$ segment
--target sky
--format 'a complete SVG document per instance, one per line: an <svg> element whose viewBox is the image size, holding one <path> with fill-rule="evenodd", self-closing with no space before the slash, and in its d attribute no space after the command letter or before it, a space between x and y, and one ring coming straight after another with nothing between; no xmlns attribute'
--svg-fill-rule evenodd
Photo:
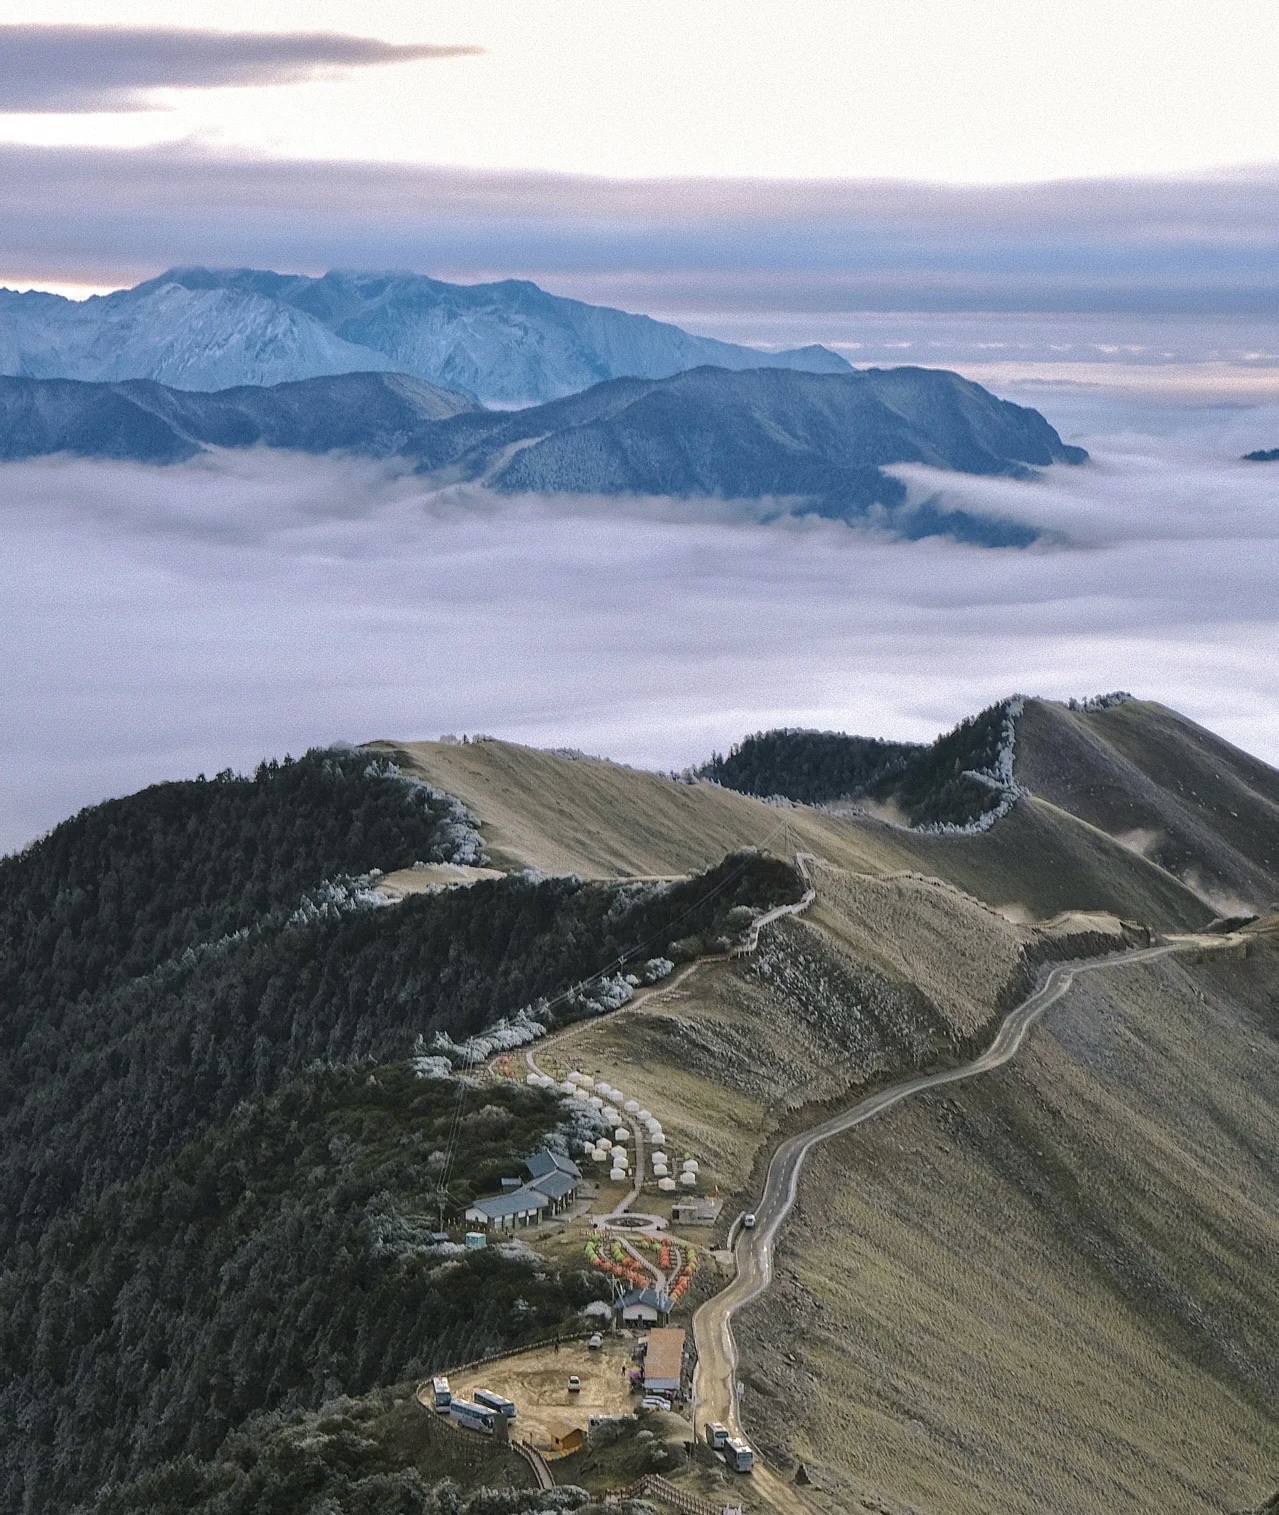
<svg viewBox="0 0 1279 1515"><path fill-rule="evenodd" d="M202 89L200 65L156 59L156 44L137 33L131 45L139 97L130 113L89 97L78 106L97 119L37 121L39 87L29 52L5 69L20 91L12 132L23 140L138 145L193 137L289 157L345 158L626 177L899 178L971 183L1194 172L1273 159L1279 146L1279 12L1259 0L1162 0L1075 0L1064 6L1025 5L1024 0L809 0L800 8L774 0L647 0L641 7L588 0L412 0L369 0L357 9L336 0L113 0L40 0L34 7L6 0L0 22L146 28L241 35L243 83L227 65ZM396 61L311 49L292 62L277 45L274 69L288 82L266 90L250 34L342 34L354 31L385 46L481 49L461 56ZM66 109L69 80L94 68L55 64L46 38L44 71L56 111ZM126 60L117 56L111 89L128 89Z"/></svg>
<svg viewBox="0 0 1279 1515"><path fill-rule="evenodd" d="M331 266L404 267L465 279L523 273L560 291L680 316L797 309L815 317L866 310L1048 310L1268 316L1279 293L1279 7L1247 0L1027 4L1022 0L807 0L805 6L652 0L639 7L585 0L441 0L437 3L240 0L0 3L0 282L83 293L145 278L176 262L254 263L318 273Z"/></svg>
<svg viewBox="0 0 1279 1515"><path fill-rule="evenodd" d="M1279 445L1279 6L1247 0L1076 0L1056 7L1017 0L737 0L518 0L367 0L360 8L332 0L0 0L0 284L87 297L189 262L319 272L334 267L410 269L464 281L529 276L554 291L674 319L696 331L769 346L825 341L858 362L950 365L1044 413L1095 462L1033 483L909 477L913 488L1050 527L1054 541L1026 552L887 541L829 524L750 527L660 501L632 505L441 494L364 464L242 455L165 471L56 461L0 467L0 758L10 779L0 849L21 844L77 806L142 784L331 740L476 729L676 768L767 724L812 725L923 739L1012 690L1068 697L1124 687L1174 705L1271 761L1279 760L1276 477L1237 462L1245 448Z"/></svg>

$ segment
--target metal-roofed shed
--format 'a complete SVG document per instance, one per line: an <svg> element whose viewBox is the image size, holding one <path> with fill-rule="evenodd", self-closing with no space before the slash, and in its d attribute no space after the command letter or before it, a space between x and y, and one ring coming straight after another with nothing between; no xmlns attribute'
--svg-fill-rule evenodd
<svg viewBox="0 0 1279 1515"><path fill-rule="evenodd" d="M686 1333L682 1328L665 1327L651 1330L648 1335L648 1344L643 1366L645 1392L652 1393L677 1394L681 1389L684 1348Z"/></svg>

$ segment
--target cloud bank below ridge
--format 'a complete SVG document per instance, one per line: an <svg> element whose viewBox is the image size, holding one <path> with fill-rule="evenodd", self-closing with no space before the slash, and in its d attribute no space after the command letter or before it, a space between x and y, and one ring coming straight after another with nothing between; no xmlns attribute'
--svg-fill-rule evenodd
<svg viewBox="0 0 1279 1515"><path fill-rule="evenodd" d="M1264 411L1158 416L1111 435L1083 432L1095 464L1024 483L898 470L915 490L944 489L948 504L1029 519L1062 537L1062 545L996 552L937 540L903 544L815 520L761 526L690 514L680 503L498 499L479 492L424 494L420 481L356 463L259 454L232 455L165 470L53 460L0 469L0 504L9 551L0 567L0 593L9 609L0 638L0 703L7 712L0 751L10 782L0 847L14 848L81 805L156 779L214 770L324 741L481 730L532 743L578 746L647 766L682 766L756 728L785 723L922 739L1012 690L1063 697L1121 686L1169 703L1272 762L1279 759L1279 618L1272 572L1279 544L1272 472L1236 462L1241 442L1279 431L1279 406Z"/></svg>

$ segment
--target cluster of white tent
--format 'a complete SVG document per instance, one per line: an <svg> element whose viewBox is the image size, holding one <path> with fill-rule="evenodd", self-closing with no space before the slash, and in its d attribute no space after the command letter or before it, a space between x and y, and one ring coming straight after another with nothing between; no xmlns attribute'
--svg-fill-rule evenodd
<svg viewBox="0 0 1279 1515"><path fill-rule="evenodd" d="M535 1071L527 1074L527 1082L537 1087L553 1089L586 1103L613 1127L612 1140L601 1138L585 1147L586 1155L601 1166L608 1165L610 1179L623 1182L632 1176L628 1145L635 1139L632 1124L644 1127L650 1146L650 1165L659 1189L670 1193L681 1187L691 1190L697 1188L699 1165L695 1159L685 1159L677 1177L665 1151L665 1137L660 1120L634 1099L627 1099L622 1091L603 1080L596 1080L578 1071L571 1071L562 1084Z"/></svg>

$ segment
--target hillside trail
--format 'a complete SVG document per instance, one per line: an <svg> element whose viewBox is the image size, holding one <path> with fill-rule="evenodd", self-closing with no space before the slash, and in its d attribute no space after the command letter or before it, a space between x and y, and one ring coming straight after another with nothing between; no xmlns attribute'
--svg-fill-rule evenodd
<svg viewBox="0 0 1279 1515"><path fill-rule="evenodd" d="M697 1353L692 1396L695 1436L700 1425L715 1421L728 1427L732 1435L747 1439L739 1417L738 1353L733 1332L734 1314L763 1294L772 1282L775 1238L795 1203L803 1161L814 1146L864 1123L919 1092L980 1076L1005 1064L1019 1051L1035 1023L1051 1005L1063 998L1080 974L1112 971L1184 951L1221 949L1237 944L1238 937L1185 934L1155 945L1101 958L1062 964L1052 969L1040 986L1005 1017L988 1049L966 1064L906 1079L876 1093L814 1127L783 1140L770 1161L753 1229L740 1228L734 1249L736 1273L732 1282L693 1313L692 1330ZM756 1491L785 1515L813 1515L814 1506L764 1466L757 1455L754 1479Z"/></svg>
<svg viewBox="0 0 1279 1515"><path fill-rule="evenodd" d="M805 884L805 891L799 901L774 907L754 918L744 934L741 943L728 951L705 954L686 964L670 977L659 983L636 993L631 1000L608 1013L610 1022L647 1007L678 990L695 974L705 966L751 955L757 950L760 932L764 927L785 916L802 914L816 898L808 863L814 860L810 853L796 852L794 856L796 868ZM576 1036L588 1022L578 1021L541 1039L524 1054L529 1071L542 1072L535 1059L550 1048ZM653 882L668 882L677 876L666 879L653 878ZM626 883L645 881L627 878Z"/></svg>
<svg viewBox="0 0 1279 1515"><path fill-rule="evenodd" d="M812 858L808 853L796 852L795 865L807 888L799 901L774 907L754 918L744 934L741 943L726 953L708 954L689 963L670 979L637 994L624 1005L609 1014L610 1021L654 1003L682 986L696 972L707 964L751 955L757 950L761 930L779 918L804 912L816 897L808 865ZM627 1118L634 1135L636 1157L632 1187L611 1213L598 1218L598 1223L605 1224L610 1219L627 1214L640 1197L645 1179L645 1154L643 1133L640 1123ZM531 1072L545 1074L536 1059L548 1049L581 1030L581 1023L577 1023L541 1040L525 1052L526 1065ZM650 1220L657 1227L657 1217L636 1217Z"/></svg>

